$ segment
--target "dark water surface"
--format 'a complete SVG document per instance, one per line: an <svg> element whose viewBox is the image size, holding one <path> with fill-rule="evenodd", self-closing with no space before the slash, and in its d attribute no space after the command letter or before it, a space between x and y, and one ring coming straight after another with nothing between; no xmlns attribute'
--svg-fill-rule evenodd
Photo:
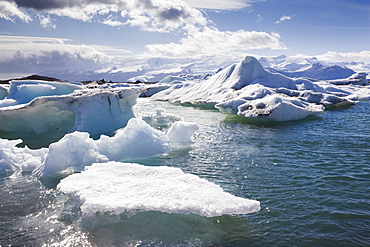
<svg viewBox="0 0 370 247"><path fill-rule="evenodd" d="M0 245L5 246L190 246L370 246L370 102L361 102L353 108L325 112L322 116L302 121L284 123L250 124L241 119L222 114L217 111L173 105L163 102L140 99L135 111L145 116L150 112L154 113L154 108L161 107L168 113L183 117L185 121L194 121L201 127L195 136L195 143L192 147L176 149L167 155L135 161L144 165L163 165L180 168L185 172L195 174L221 186L224 190L237 196L261 201L261 211L252 214L207 218L194 215L172 215L154 212L141 213L129 219L123 218L113 223L105 220L88 229L79 228L79 212L68 199L68 195L63 195L51 188L47 188L30 173L0 174Z"/></svg>

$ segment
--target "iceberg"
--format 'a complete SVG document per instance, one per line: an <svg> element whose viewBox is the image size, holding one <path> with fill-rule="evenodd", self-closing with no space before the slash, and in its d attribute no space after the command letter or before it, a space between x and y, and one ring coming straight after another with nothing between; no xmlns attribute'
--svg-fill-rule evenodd
<svg viewBox="0 0 370 247"><path fill-rule="evenodd" d="M226 102L215 105L221 111L226 111L225 108L237 108L237 114L243 117L265 119L263 118L272 119L276 121L286 121L302 119L314 113L320 114L325 108L320 105L312 104L296 99L295 100L288 97L285 97L278 94L273 94L262 98L250 101L245 101L245 103L240 102L237 106L231 106Z"/></svg>
<svg viewBox="0 0 370 247"><path fill-rule="evenodd" d="M152 98L160 100L166 100L176 103L188 104L209 105L214 106L222 112L236 114L249 118L266 119L276 121L289 121L302 119L310 115L320 114L327 108L338 106L353 105L356 99L349 94L345 95L334 94L313 81L302 78L292 78L276 73L271 73L265 70L255 57L247 56L237 64L233 64L204 81L186 81L180 84L173 85L168 89L153 95Z"/></svg>
<svg viewBox="0 0 370 247"><path fill-rule="evenodd" d="M81 171L86 167L94 163L99 163L111 161L124 161L136 159L141 159L171 152L171 145L170 140L176 140L186 145L191 141L191 137L197 129L196 124L183 122L174 125L176 130L166 134L153 128L140 119L133 118L128 121L127 126L116 131L115 135L111 137L103 135L97 140L92 140L87 132L75 132L67 134L59 141L50 145L43 162L32 172L38 177L43 178L60 174L69 174ZM181 145L177 141L176 145Z"/></svg>
<svg viewBox="0 0 370 247"><path fill-rule="evenodd" d="M8 95L8 88L2 85L0 85L0 100L1 100L7 97Z"/></svg>
<svg viewBox="0 0 370 247"><path fill-rule="evenodd" d="M36 141L42 139L46 140L44 146L58 140L66 134L76 131L87 132L94 137L99 137L100 134L107 133L112 133L116 130L125 126L130 118L134 117L132 107L140 93L140 89L129 88L116 90L94 90L82 91L66 95L37 97L28 103L5 107L0 108L0 132L1 136L13 139L23 139L27 145L38 147Z"/></svg>
<svg viewBox="0 0 370 247"><path fill-rule="evenodd" d="M156 211L173 214L196 214L202 216L209 217L220 216L226 214L245 214L260 211L260 204L258 201L234 196L226 192L219 186L197 176L192 174L186 174L181 169L163 166L157 167L150 167L132 163L109 162L107 163L97 163L87 168L83 171L69 176L61 180L57 188L62 191L69 194L81 203L82 218L95 218L98 212L102 213L107 212L118 215L122 213L129 213L133 214L144 211Z"/></svg>
<svg viewBox="0 0 370 247"><path fill-rule="evenodd" d="M82 84L52 81L28 80L14 80L10 82L10 86L8 90L8 95L4 98L8 100L0 101L0 107L12 105L21 104L27 103L36 98L41 96L64 95L72 93L83 88Z"/></svg>

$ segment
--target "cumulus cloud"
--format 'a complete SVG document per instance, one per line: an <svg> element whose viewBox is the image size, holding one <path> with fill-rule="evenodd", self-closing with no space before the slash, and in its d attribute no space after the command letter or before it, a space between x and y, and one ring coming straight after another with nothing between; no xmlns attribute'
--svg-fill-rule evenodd
<svg viewBox="0 0 370 247"><path fill-rule="evenodd" d="M185 56L208 55L233 52L269 48L272 49L286 49L284 45L279 40L280 36L276 33L271 33L240 30L235 32L227 31L220 31L215 28L206 27L202 32L191 33L188 37L181 39L179 43L155 44L147 45L148 53L158 56L182 57Z"/></svg>
<svg viewBox="0 0 370 247"><path fill-rule="evenodd" d="M46 1L34 0L0 0L0 7L1 13L0 17L11 21L14 16L24 21L31 21L30 17L25 13L25 9L31 9L41 15L53 14L59 16L64 16L87 22L92 21L94 17L110 14L117 14L121 19L114 20L112 19L105 19L102 23L113 26L120 26L127 25L138 26L143 29L148 31L165 32L172 32L178 30L190 30L196 27L201 27L207 24L207 20L199 10L191 7L183 1L179 0L50 0Z"/></svg>
<svg viewBox="0 0 370 247"><path fill-rule="evenodd" d="M78 45L71 44L71 40L65 39L44 38L19 36L0 36L0 43L1 47L0 58L0 74L9 74L13 73L18 74L37 73L49 70L64 69L99 68L113 61L113 56L108 56L105 52L97 50L101 48L102 50L109 49L105 47Z"/></svg>
<svg viewBox="0 0 370 247"><path fill-rule="evenodd" d="M294 16L295 15L287 16L283 15L279 20L274 23L277 24L278 24L288 20L291 20Z"/></svg>

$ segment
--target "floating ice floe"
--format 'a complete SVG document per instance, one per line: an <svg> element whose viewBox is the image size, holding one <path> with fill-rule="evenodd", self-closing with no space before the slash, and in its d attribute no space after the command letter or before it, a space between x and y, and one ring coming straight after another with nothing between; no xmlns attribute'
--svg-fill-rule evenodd
<svg viewBox="0 0 370 247"><path fill-rule="evenodd" d="M127 212L136 213L142 211L157 211L166 213L183 214L196 214L208 217L218 216L226 214L245 214L260 211L260 204L258 201L237 197L226 192L219 186L212 183L195 175L189 174L185 174L181 169L163 166L159 167L151 167L129 163L110 162L106 163L94 164L80 173L74 174L65 178L58 184L58 188L62 191L70 194L81 203L82 218L95 217L97 212L102 213L107 212L118 215Z"/></svg>
<svg viewBox="0 0 370 247"><path fill-rule="evenodd" d="M221 111L240 115L245 117L263 119L269 119L277 121L285 121L302 119L310 115L320 114L327 108L351 105L355 104L358 99L357 95L353 95L352 91L336 92L332 90L326 90L322 85L335 87L331 82L319 82L303 78L292 78L276 73L271 73L265 70L259 62L253 57L247 56L244 60L232 65L216 74L204 81L187 81L173 85L168 89L155 94L152 98L160 100L167 100L175 103L207 105L213 105ZM348 78L347 81L355 80Z"/></svg>

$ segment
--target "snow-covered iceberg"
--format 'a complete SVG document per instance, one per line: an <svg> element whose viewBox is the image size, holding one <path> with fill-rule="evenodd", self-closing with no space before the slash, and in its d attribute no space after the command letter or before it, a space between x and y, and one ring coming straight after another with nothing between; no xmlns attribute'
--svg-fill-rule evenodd
<svg viewBox="0 0 370 247"><path fill-rule="evenodd" d="M58 184L58 188L62 191L70 194L81 203L82 217L95 217L97 212L103 213L107 212L118 215L125 212L136 213L143 211L156 211L168 213L183 214L196 214L207 217L220 216L226 214L245 214L260 211L260 204L258 201L237 197L226 192L219 186L212 183L195 175L189 174L185 174L181 169L163 166L159 167L150 167L131 163L110 162L106 163L94 164L80 173L74 174L65 178Z"/></svg>
<svg viewBox="0 0 370 247"><path fill-rule="evenodd" d="M344 105L349 105L354 104L355 97L348 97L350 94L344 95L334 94L314 82L314 81L302 78L292 78L276 73L271 73L265 70L255 57L247 56L240 62L232 65L216 74L204 81L188 81L176 84L170 88L156 94L152 98L160 100L167 100L176 103L204 104L214 106L223 112L231 113L251 118L268 119L279 121L285 121L302 119L310 115L322 113L326 107L330 107L337 104Z"/></svg>

